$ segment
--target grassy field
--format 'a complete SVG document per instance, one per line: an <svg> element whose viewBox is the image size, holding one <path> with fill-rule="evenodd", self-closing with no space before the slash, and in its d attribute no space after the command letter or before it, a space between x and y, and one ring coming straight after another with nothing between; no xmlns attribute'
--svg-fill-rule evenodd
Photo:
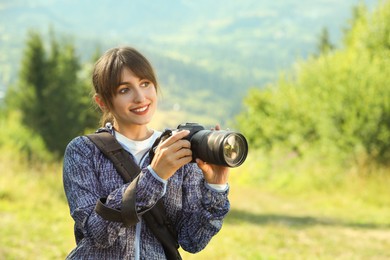
<svg viewBox="0 0 390 260"><path fill-rule="evenodd" d="M259 160L254 153L242 167L233 170L231 174L231 191L230 196L232 209L225 221L223 229L212 240L206 249L198 254L193 255L183 252L183 259L390 259L390 206L389 172L385 169L379 170L375 176L362 176L354 173L353 169L348 171L349 176L330 181L318 174L325 170L312 167L314 174L307 173L299 175L278 168L273 170L280 171L280 175L271 175L267 173L271 166L265 166L265 159ZM2 153L0 163L0 259L64 259L66 255L74 246L73 225L62 189L61 164L41 165L30 165L17 160L10 154ZM292 167L297 171L302 165ZM305 166L306 170L311 168L310 164Z"/></svg>
<svg viewBox="0 0 390 260"><path fill-rule="evenodd" d="M232 210L226 220L224 228L212 241L209 247L199 254L194 256L186 255L185 259L390 259L390 231L389 212L385 205L370 205L353 196L346 198L344 194L313 194L305 196L283 195L273 192L266 191L252 187L238 187L232 190L231 198L232 202Z"/></svg>

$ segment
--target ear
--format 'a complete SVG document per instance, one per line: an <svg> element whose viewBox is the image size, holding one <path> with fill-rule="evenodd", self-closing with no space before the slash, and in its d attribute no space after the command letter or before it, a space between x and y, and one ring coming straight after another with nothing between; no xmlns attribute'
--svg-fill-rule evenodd
<svg viewBox="0 0 390 260"><path fill-rule="evenodd" d="M100 108L103 112L104 111L108 108L107 107L104 102L100 95L99 94L95 94L94 97L94 99L96 103Z"/></svg>

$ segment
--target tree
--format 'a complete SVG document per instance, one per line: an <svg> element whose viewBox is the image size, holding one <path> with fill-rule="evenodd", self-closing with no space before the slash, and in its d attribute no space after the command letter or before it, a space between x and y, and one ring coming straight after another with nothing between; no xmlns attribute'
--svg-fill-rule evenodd
<svg viewBox="0 0 390 260"><path fill-rule="evenodd" d="M44 100L44 87L47 83L47 76L46 72L47 68L46 55L41 37L38 33L31 31L28 36L27 45L22 61L20 76L19 93L18 92L19 100L19 104L24 116L23 115L24 122L34 130L38 130L40 126L44 124L43 119L41 116L44 112L43 107L35 104L42 104Z"/></svg>
<svg viewBox="0 0 390 260"><path fill-rule="evenodd" d="M82 67L78 58L73 44L64 40L59 44L53 32L50 33L50 47L49 52L45 50L42 37L38 33L31 31L28 35L27 43L22 62L18 86L13 91L8 91L7 95L15 94L17 102L11 102L16 108L21 110L23 117L23 123L41 136L43 139L47 148L58 156L62 154L68 142L74 137L83 133L86 128L96 128L98 125L98 113L93 109L91 100L88 95L90 91L90 85L80 74Z"/></svg>
<svg viewBox="0 0 390 260"><path fill-rule="evenodd" d="M362 11L355 11L354 25L346 34L345 48L310 59L297 65L298 70L289 77L283 76L275 83L262 90L253 90L245 100L246 109L238 118L239 125L253 147L261 149L268 148L281 147L303 154L308 147L316 147L327 155L332 154L345 155L354 158L368 158L373 161L386 164L390 164L390 90L389 86L390 64L390 15L390 1L387 1L370 16Z"/></svg>
<svg viewBox="0 0 390 260"><path fill-rule="evenodd" d="M345 46L350 47L356 46L360 40L360 39L367 31L367 18L369 15L367 7L364 3L362 3L362 2L352 8L352 16L350 20L348 21L347 26L343 29L344 37L343 41Z"/></svg>
<svg viewBox="0 0 390 260"><path fill-rule="evenodd" d="M325 27L324 27L321 32L318 43L317 50L318 55L322 54L326 54L333 50L336 47L331 43L328 29Z"/></svg>
<svg viewBox="0 0 390 260"><path fill-rule="evenodd" d="M60 47L54 38L52 39L51 50L51 55L47 62L48 66L47 73L49 79L45 87L45 101L38 106L43 106L46 112L43 117L45 123L40 130L49 150L59 152L65 147L71 137L80 133L80 123L76 115L81 112L77 110L80 97L79 94L79 83L77 78L77 74L80 68L80 65L73 46L69 44Z"/></svg>

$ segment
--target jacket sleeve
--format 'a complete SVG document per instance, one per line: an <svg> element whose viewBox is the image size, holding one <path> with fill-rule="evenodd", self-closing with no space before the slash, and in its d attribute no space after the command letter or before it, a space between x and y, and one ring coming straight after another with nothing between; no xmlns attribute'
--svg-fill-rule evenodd
<svg viewBox="0 0 390 260"><path fill-rule="evenodd" d="M223 220L230 208L230 204L228 198L229 187L224 191L215 191L206 184L201 171L196 164L189 164L184 168L183 201L183 210L178 222L178 226L179 242L183 249L189 252L194 253L198 252L204 248L215 234L221 229Z"/></svg>
<svg viewBox="0 0 390 260"><path fill-rule="evenodd" d="M68 200L71 215L75 221L76 241L83 237L89 238L98 247L103 248L111 246L119 236L126 234L126 228L121 222L113 222L105 220L95 212L95 206L98 200L102 197L107 197L105 204L111 208L121 210L123 196L128 190L131 183L124 183L120 176L113 167L113 166L86 137L78 137L69 144L65 152L63 170L63 179L65 192ZM163 183L155 183L157 188L148 201L141 201L137 207L137 214L141 215L161 197L165 188ZM142 180L149 177L147 170L143 170L138 181ZM135 232L135 228L131 228L128 232ZM110 184L114 188L109 188Z"/></svg>

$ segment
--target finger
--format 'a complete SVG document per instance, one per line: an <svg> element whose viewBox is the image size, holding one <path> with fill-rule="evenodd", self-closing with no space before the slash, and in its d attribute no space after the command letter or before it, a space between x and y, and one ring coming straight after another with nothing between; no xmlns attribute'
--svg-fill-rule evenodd
<svg viewBox="0 0 390 260"><path fill-rule="evenodd" d="M186 140L180 140L170 146L166 147L160 147L160 148L157 153L159 157L164 157L169 161L173 162L178 160L184 157L189 157L191 160L192 156L192 151L189 147L190 145L188 141Z"/></svg>
<svg viewBox="0 0 390 260"><path fill-rule="evenodd" d="M184 131L180 131L172 132L172 136L171 136L165 140L165 141L161 144L165 146L169 146L171 145L177 141L182 139L187 136L190 132L189 130L182 130Z"/></svg>
<svg viewBox="0 0 390 260"><path fill-rule="evenodd" d="M204 172L208 172L210 168L210 166L205 162L198 158L197 157L196 162L197 164L200 169Z"/></svg>
<svg viewBox="0 0 390 260"><path fill-rule="evenodd" d="M176 153L176 157L179 159L186 158L190 159L191 162L192 158L192 151L189 149L182 149Z"/></svg>
<svg viewBox="0 0 390 260"><path fill-rule="evenodd" d="M188 163L192 161L192 151L189 149L182 149L174 154L172 160L173 158L174 165L178 168L179 168Z"/></svg>
<svg viewBox="0 0 390 260"><path fill-rule="evenodd" d="M180 140L179 140L169 146L169 148L173 151L178 151L182 149L188 149L186 150L190 149L191 145L191 144L188 140L182 139Z"/></svg>
<svg viewBox="0 0 390 260"><path fill-rule="evenodd" d="M216 124L214 128L211 128L211 130L220 130L221 129L219 124Z"/></svg>
<svg viewBox="0 0 390 260"><path fill-rule="evenodd" d="M178 160L178 162L179 168L191 162L192 160L192 156L185 156L187 157L183 157Z"/></svg>

